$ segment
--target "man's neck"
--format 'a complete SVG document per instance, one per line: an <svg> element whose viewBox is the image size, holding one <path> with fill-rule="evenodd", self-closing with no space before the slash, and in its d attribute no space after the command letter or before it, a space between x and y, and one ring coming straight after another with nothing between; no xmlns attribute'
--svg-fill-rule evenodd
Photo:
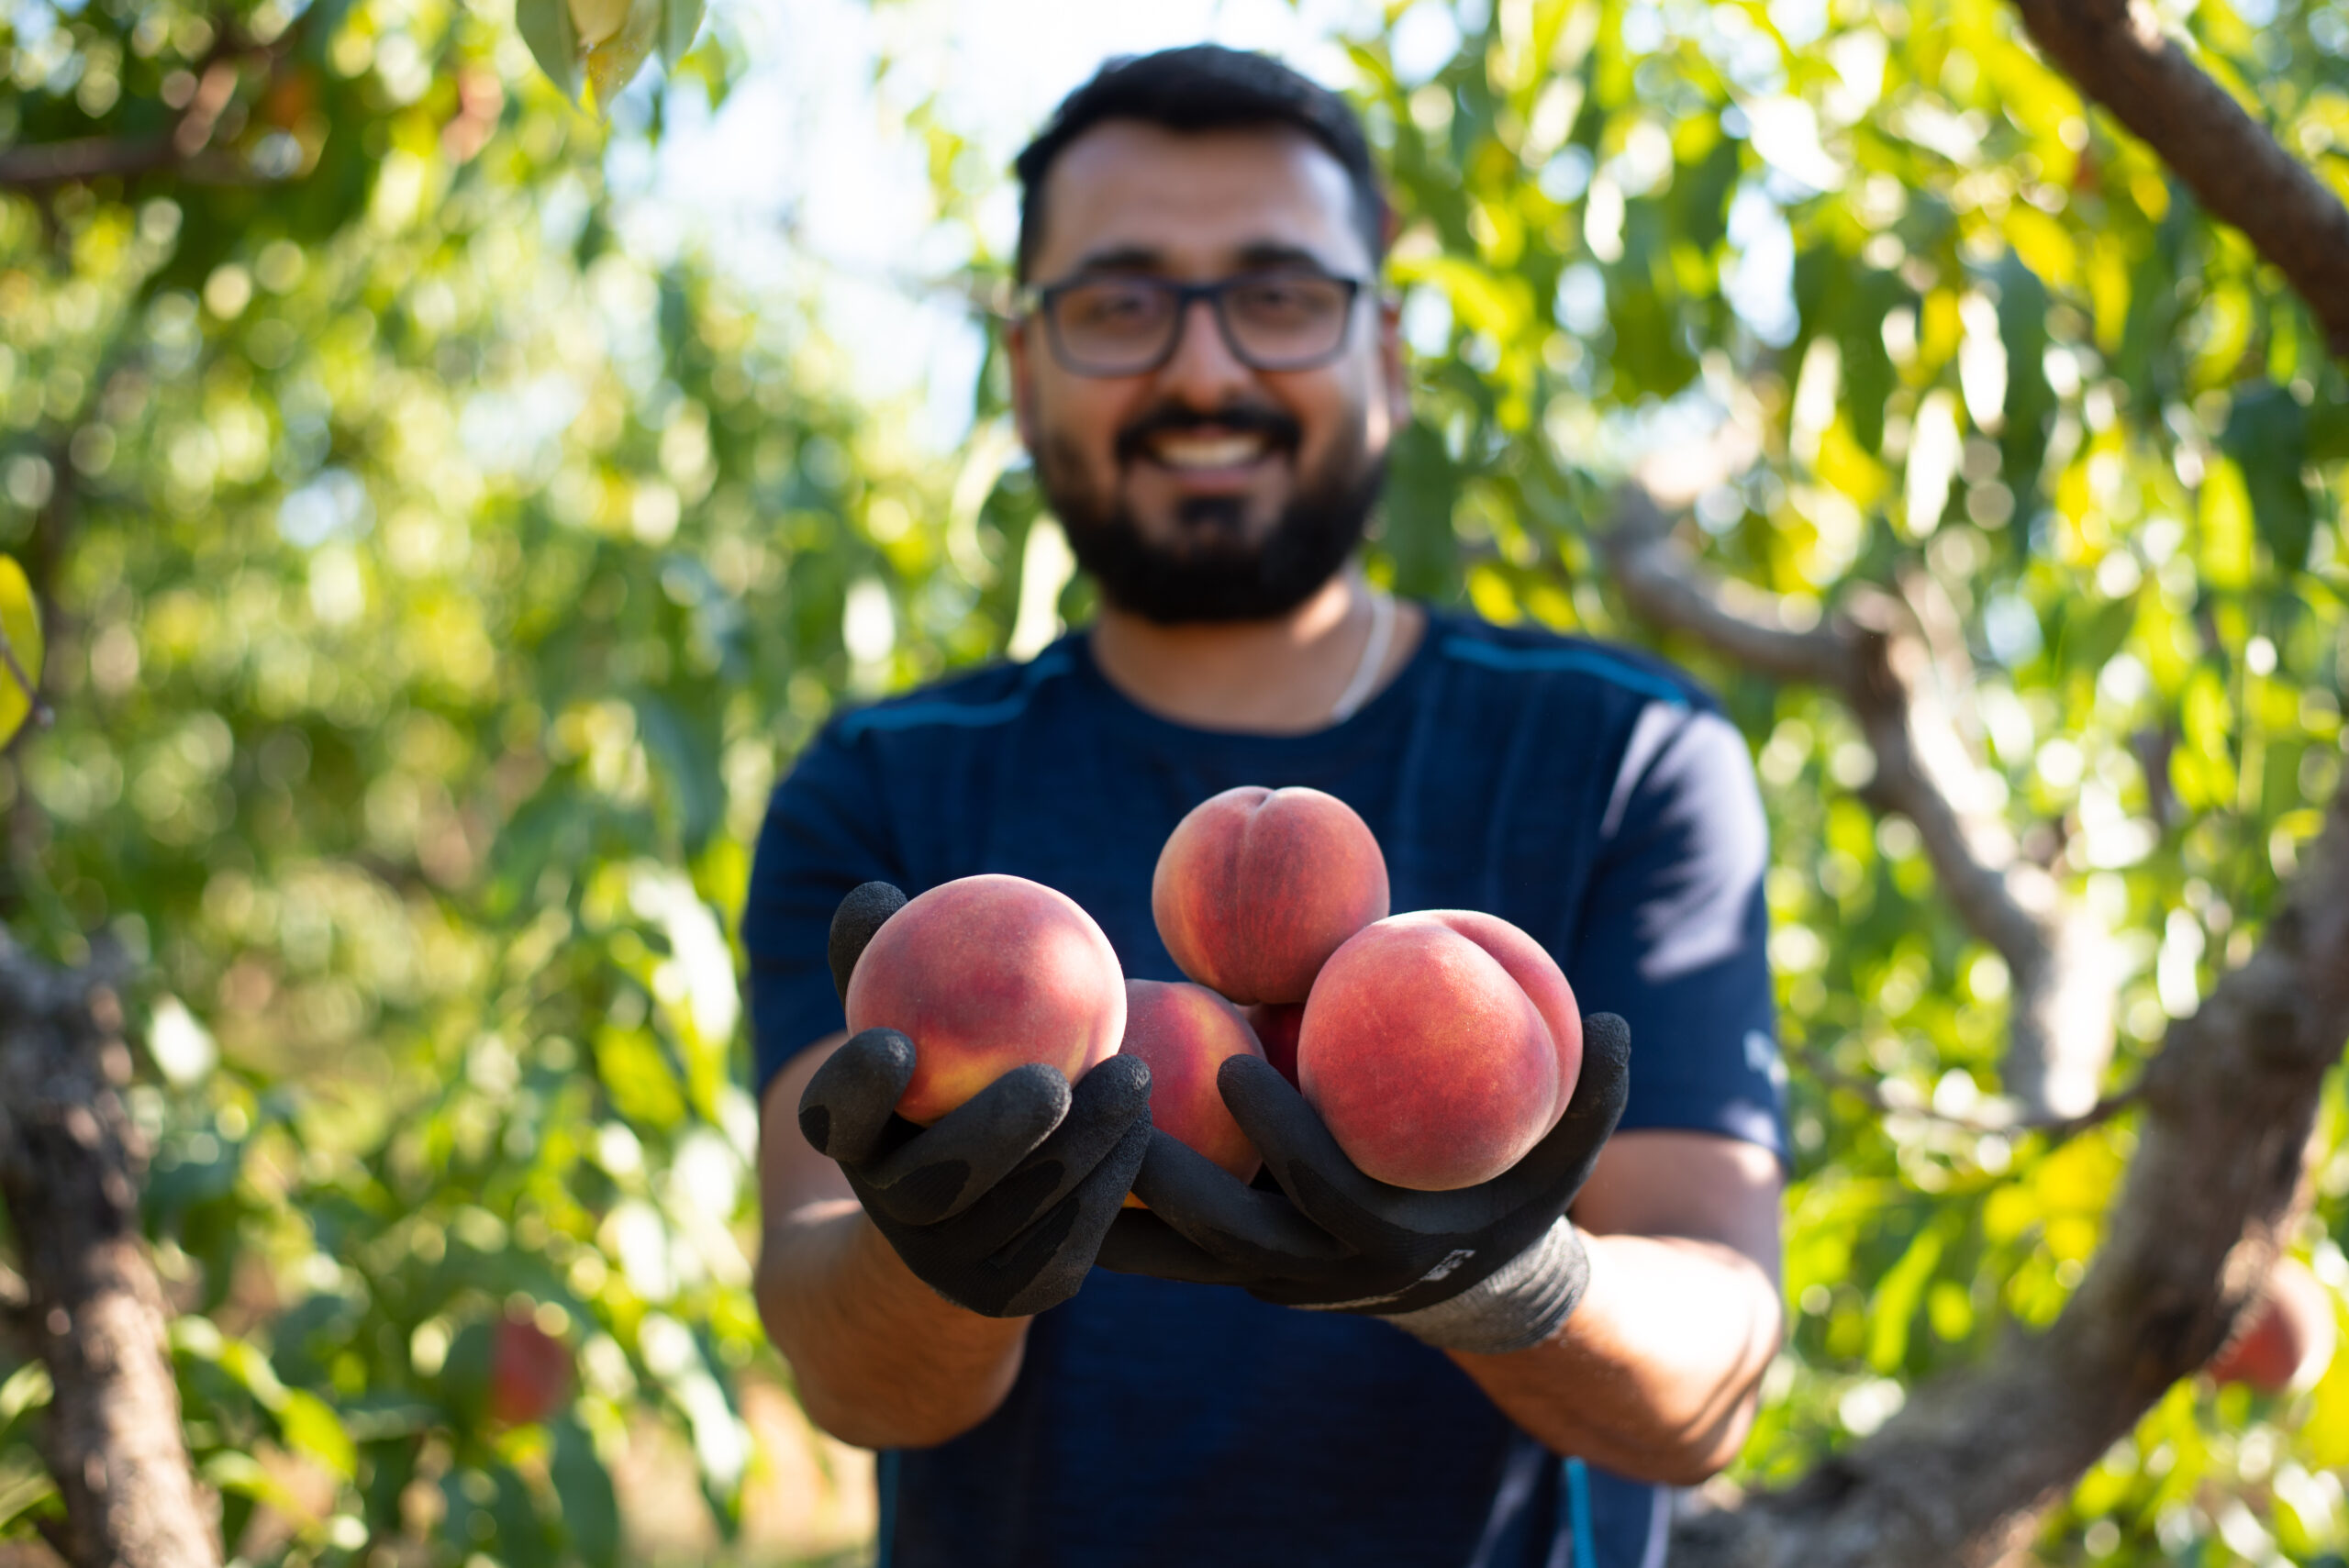
<svg viewBox="0 0 2349 1568"><path fill-rule="evenodd" d="M1208 729L1273 734L1306 733L1327 727L1368 651L1374 655L1372 591L1356 569L1348 569L1283 616L1264 620L1164 625L1105 604L1088 635L1094 661L1112 685L1144 709L1176 722ZM1408 660L1425 619L1414 606L1402 605L1372 689L1383 687Z"/></svg>

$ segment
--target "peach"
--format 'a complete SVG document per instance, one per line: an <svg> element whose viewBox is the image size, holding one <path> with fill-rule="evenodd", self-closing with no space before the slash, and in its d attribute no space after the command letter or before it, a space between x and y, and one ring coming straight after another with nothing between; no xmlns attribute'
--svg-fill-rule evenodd
<svg viewBox="0 0 2349 1568"><path fill-rule="evenodd" d="M1170 834L1155 867L1152 889L1152 911L1165 948L1184 973L1237 1003L1303 1003L1320 967L1345 940L1387 913L1390 891L1383 856L1365 823L1343 802L1315 789L1241 786L1215 795L1188 813Z"/></svg>
<svg viewBox="0 0 2349 1568"><path fill-rule="evenodd" d="M1340 948L1319 975L1304 1013L1297 1046L1297 1084L1339 1144L1365 1173L1392 1184L1421 1190L1449 1190L1486 1181L1514 1164L1559 1121L1578 1078L1583 1043L1579 1012L1564 974L1532 938L1496 917L1467 911L1427 911L1375 922Z"/></svg>
<svg viewBox="0 0 2349 1568"><path fill-rule="evenodd" d="M1217 1073L1224 1060L1238 1055L1265 1056L1263 1047L1239 1010L1216 993L1197 984L1127 980L1127 1025L1119 1053L1139 1057L1150 1067L1152 1124L1247 1183L1261 1167L1261 1157L1227 1109L1217 1086Z"/></svg>
<svg viewBox="0 0 2349 1568"><path fill-rule="evenodd" d="M1010 1069L1033 1062L1054 1066L1073 1081L1116 1051L1126 1025L1126 993L1117 954L1095 920L1064 894L1008 874L984 874L945 883L912 899L882 924L856 962L845 995L850 1032L880 1026L898 1029L914 1041L918 1066L896 1111L916 1123L930 1125Z"/></svg>
<svg viewBox="0 0 2349 1568"><path fill-rule="evenodd" d="M491 1340L486 1408L492 1418L502 1425L529 1425L545 1421L567 1405L572 1391L573 1363L570 1350L529 1318L507 1315L497 1319Z"/></svg>
<svg viewBox="0 0 2349 1568"><path fill-rule="evenodd" d="M2321 1376L2333 1353L2337 1327L2332 1293L2300 1261L2286 1255L2277 1259L2258 1299L2243 1309L2232 1332L2205 1369L2216 1383L2241 1383L2270 1395L2302 1391Z"/></svg>
<svg viewBox="0 0 2349 1568"><path fill-rule="evenodd" d="M1255 1004L1243 1009L1244 1016L1262 1046L1266 1059L1294 1086L1297 1083L1297 1046L1304 1011L1303 1006L1295 1004Z"/></svg>

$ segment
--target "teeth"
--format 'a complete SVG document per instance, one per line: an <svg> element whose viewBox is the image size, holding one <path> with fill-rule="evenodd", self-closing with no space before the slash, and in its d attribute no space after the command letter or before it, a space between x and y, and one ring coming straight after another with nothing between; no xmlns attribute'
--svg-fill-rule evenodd
<svg viewBox="0 0 2349 1568"><path fill-rule="evenodd" d="M1153 444L1153 453L1163 464L1179 469L1206 469L1235 466L1251 461L1263 453L1266 443L1260 436L1250 434L1208 437L1163 436Z"/></svg>

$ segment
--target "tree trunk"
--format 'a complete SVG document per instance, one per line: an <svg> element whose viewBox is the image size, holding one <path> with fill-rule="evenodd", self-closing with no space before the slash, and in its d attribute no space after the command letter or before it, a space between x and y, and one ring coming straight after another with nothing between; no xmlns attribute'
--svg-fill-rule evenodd
<svg viewBox="0 0 2349 1568"><path fill-rule="evenodd" d="M86 973L59 973L0 937L0 1186L22 1255L24 1298L12 1314L20 1337L47 1365L54 1388L43 1436L46 1461L65 1501L67 1524L56 1544L77 1568L218 1568L215 1523L199 1499L181 1426L181 1410L165 1335L169 1311L141 1235L139 1202L144 1154L118 1094L131 1069L112 988Z"/></svg>

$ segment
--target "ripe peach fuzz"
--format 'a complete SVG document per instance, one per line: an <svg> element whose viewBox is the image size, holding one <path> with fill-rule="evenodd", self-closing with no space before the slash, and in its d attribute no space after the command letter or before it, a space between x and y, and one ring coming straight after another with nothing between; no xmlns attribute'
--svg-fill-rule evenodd
<svg viewBox="0 0 2349 1568"><path fill-rule="evenodd" d="M1073 899L1040 884L1004 874L984 874L945 883L912 899L882 924L856 963L845 996L849 1030L885 1026L905 1033L916 1045L917 1070L896 1109L917 1124L930 1124L1012 1068L1037 1062L1057 1068L1072 1081L1116 1051L1126 1025L1126 992L1116 954L1097 923Z"/></svg>
<svg viewBox="0 0 2349 1568"><path fill-rule="evenodd" d="M1448 1190L1479 1184L1509 1168L1558 1123L1578 1078L1583 1047L1580 1014L1564 973L1532 938L1496 917L1470 911L1427 911L1394 917L1371 925L1338 950L1318 977L1304 1014L1297 1049L1298 1086L1348 1156L1367 1174L1393 1184L1420 1190Z"/></svg>
<svg viewBox="0 0 2349 1568"><path fill-rule="evenodd" d="M1127 1025L1119 1053L1141 1058L1151 1071L1150 1111L1152 1124L1244 1182L1252 1181L1261 1167L1261 1156L1229 1112L1218 1089L1217 1074L1225 1059L1241 1054L1264 1057L1264 1049L1238 1009L1206 987L1189 984L1127 980Z"/></svg>
<svg viewBox="0 0 2349 1568"><path fill-rule="evenodd" d="M1163 848L1152 879L1152 911L1165 948L1185 974L1237 1003L1303 1003L1321 965L1350 936L1387 914L1390 890L1383 857L1365 823L1341 800L1314 789L1240 786L1209 798L1183 817Z"/></svg>
<svg viewBox="0 0 2349 1568"><path fill-rule="evenodd" d="M2243 1383L2263 1393L2273 1395L2304 1390L2322 1375L2334 1351L2337 1327L2332 1292L2299 1260L2284 1255L2277 1259L2258 1299L2244 1308L2235 1329L2205 1369L2216 1383Z"/></svg>

